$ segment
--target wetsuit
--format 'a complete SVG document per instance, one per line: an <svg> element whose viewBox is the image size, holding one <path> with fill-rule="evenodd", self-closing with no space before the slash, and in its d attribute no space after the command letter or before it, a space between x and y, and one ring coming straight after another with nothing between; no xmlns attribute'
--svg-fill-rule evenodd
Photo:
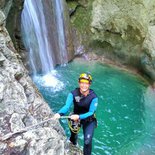
<svg viewBox="0 0 155 155"><path fill-rule="evenodd" d="M98 103L98 99L96 95L92 89L89 90L89 94L86 96L82 95L79 88L77 88L70 93L69 94L67 98L65 106L60 109L58 113L61 115L64 115L68 111L72 104L74 104L74 106L73 110L74 114L78 114L80 119L81 124L83 128L84 138L84 151L83 149L84 155L91 155L92 145L92 139L94 131L95 126L96 128L96 122L97 124L96 117L95 119L94 114L96 110ZM75 146L77 143L77 134L76 134L71 131L71 135L70 140Z"/></svg>

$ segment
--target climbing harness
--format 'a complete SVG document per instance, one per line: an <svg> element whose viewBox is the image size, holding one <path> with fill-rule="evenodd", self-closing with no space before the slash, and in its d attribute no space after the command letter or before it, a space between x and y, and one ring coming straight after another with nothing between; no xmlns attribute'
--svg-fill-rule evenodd
<svg viewBox="0 0 155 155"><path fill-rule="evenodd" d="M26 132L31 129L35 127L45 123L52 120L55 120L55 118L54 117L47 119L42 121L42 122L37 123L31 126L26 127L18 131L17 131L10 133L7 134L2 137L0 137L0 141L4 141L12 137L13 135L22 133ZM61 116L60 119L68 119L71 117L69 116Z"/></svg>
<svg viewBox="0 0 155 155"><path fill-rule="evenodd" d="M77 134L80 130L81 124L80 125L80 120L75 121L69 118L68 119L68 125L69 127L72 132Z"/></svg>

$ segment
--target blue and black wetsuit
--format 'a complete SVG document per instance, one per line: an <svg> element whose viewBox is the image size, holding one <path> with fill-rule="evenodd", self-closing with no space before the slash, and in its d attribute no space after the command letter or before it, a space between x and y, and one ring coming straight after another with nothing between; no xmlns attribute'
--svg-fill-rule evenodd
<svg viewBox="0 0 155 155"><path fill-rule="evenodd" d="M67 98L65 106L60 109L58 113L61 115L63 115L68 112L68 111L72 104L74 104L74 106L73 110L74 114L78 114L80 119L81 124L82 124L84 136L84 155L91 155L92 143L92 139L94 131L94 129L96 125L96 119L94 116L94 114L96 110L98 104L98 100L97 96L92 89L89 90L89 94L86 96L82 95L79 88L77 88L70 93L69 94ZM71 135L70 140L75 146L77 142L77 134L76 134L71 131Z"/></svg>

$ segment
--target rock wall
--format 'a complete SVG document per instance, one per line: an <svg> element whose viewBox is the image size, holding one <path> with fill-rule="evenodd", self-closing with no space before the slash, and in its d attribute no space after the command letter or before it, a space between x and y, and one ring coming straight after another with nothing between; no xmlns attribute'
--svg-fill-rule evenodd
<svg viewBox="0 0 155 155"><path fill-rule="evenodd" d="M90 31L91 18L92 4L93 0L72 0L67 0L69 14L70 16L70 22L72 26L72 32L74 48L75 54L81 54L89 50L89 43L91 39L91 29Z"/></svg>
<svg viewBox="0 0 155 155"><path fill-rule="evenodd" d="M6 17L6 27L13 42L14 46L17 51L22 57L23 59L21 60L25 60L25 55L26 51L22 41L21 32L21 12L23 8L24 0L13 0L10 8L9 9L9 11L7 15L5 15ZM7 4L5 8L8 8L8 6ZM8 9L4 9L7 10L8 10Z"/></svg>
<svg viewBox="0 0 155 155"><path fill-rule="evenodd" d="M23 6L24 0L1 0L0 2L0 4L1 2L0 7L5 15L6 19L6 27L10 35L15 47L19 52L20 47L19 46L19 42L18 44L19 40L21 43L21 36L20 32L22 31L20 31L21 23L20 25L21 21L20 19L22 8L23 10Z"/></svg>
<svg viewBox="0 0 155 155"><path fill-rule="evenodd" d="M13 42L14 46L16 50L20 55L22 57L22 61L26 67L27 65L27 53L23 44L21 33L21 12L23 8L23 6L24 0L0 0L0 7L4 14L5 14L6 20L6 27Z"/></svg>
<svg viewBox="0 0 155 155"><path fill-rule="evenodd" d="M5 17L7 17L11 7L13 3L13 0L0 0L0 7L5 15Z"/></svg>
<svg viewBox="0 0 155 155"><path fill-rule="evenodd" d="M64 146L64 134L62 129L58 122L59 121L52 121L48 123L44 123L43 125L31 129L26 132L14 135L8 139L3 142L1 138L5 136L6 134L18 131L26 127L26 126L30 126L42 121L52 116L52 112L41 96L37 89L32 82L20 59L19 54L15 50L13 46L12 42L5 27L5 18L4 14L0 10L0 154L8 154L6 155L15 154L17 155L22 154L27 154L32 155L36 154L45 155L43 154L49 155L53 154L58 155L65 155Z"/></svg>
<svg viewBox="0 0 155 155"><path fill-rule="evenodd" d="M91 51L96 53L101 56L103 55L115 61L119 61L123 64L133 66L137 68L147 75L153 80L155 80L155 49L154 44L155 40L154 36L155 26L155 11L154 13L155 5L155 0L150 1L144 0L128 0L124 1L114 0L84 0L86 1L77 0L73 1L67 0L70 12L70 16L72 25L79 35L79 39L81 44L85 47L86 51Z"/></svg>

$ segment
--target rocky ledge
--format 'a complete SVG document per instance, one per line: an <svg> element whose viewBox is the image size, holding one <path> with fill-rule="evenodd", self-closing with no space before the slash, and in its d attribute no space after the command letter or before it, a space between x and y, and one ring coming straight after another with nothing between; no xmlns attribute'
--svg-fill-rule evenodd
<svg viewBox="0 0 155 155"><path fill-rule="evenodd" d="M64 132L58 121L54 120L46 122L32 128L26 128L43 121L52 117L53 114L47 103L45 102L30 78L27 71L23 65L21 59L19 55L14 48L13 44L5 27L5 18L4 14L0 10L0 155L9 155L13 154L20 155L54 155L62 155L67 154L67 155L76 153L70 151L67 153L65 142L66 139L64 135ZM17 132L22 130L27 129L29 130L22 132ZM80 155L77 150L76 151L77 154ZM4 138L8 135L11 135L6 138ZM15 133L17 134L10 134Z"/></svg>

